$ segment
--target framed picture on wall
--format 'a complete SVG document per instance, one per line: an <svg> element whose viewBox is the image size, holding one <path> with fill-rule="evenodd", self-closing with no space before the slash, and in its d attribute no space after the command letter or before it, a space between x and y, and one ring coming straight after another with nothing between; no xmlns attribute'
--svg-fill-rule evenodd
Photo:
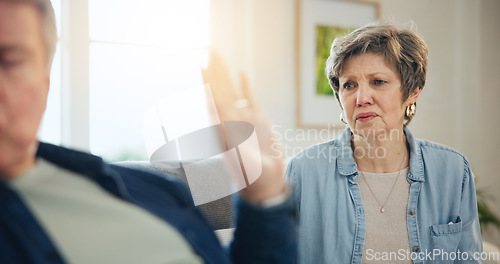
<svg viewBox="0 0 500 264"><path fill-rule="evenodd" d="M377 3L361 1L309 0L297 0L297 6L297 89L297 126L309 128L342 128L346 126L339 119L341 109L333 94L325 74L325 62L329 55L332 42L335 38L344 36L359 27L374 21L379 17L379 8Z"/></svg>

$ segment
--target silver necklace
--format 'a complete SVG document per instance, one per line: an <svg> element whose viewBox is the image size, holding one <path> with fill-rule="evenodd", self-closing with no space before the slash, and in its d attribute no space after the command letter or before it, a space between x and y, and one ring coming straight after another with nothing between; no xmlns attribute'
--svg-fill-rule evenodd
<svg viewBox="0 0 500 264"><path fill-rule="evenodd" d="M380 207L380 212L383 213L385 212L385 206L390 198L395 188L397 182L399 178L401 171L401 169L400 169L389 194L387 198L383 204L381 204L375 195L367 181L362 171L359 171L369 190L371 194L377 203L378 203L381 208ZM401 164L399 168L401 168L405 159L405 155L402 160Z"/></svg>

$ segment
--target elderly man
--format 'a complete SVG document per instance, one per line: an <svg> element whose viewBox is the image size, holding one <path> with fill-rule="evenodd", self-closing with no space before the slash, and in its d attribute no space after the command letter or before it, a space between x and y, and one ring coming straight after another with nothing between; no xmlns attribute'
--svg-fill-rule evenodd
<svg viewBox="0 0 500 264"><path fill-rule="evenodd" d="M237 230L228 256L204 218L194 205L189 192L185 186L173 179L104 163L100 158L84 153L38 142L36 135L46 104L49 87L49 71L55 48L56 34L53 10L49 0L0 0L0 209L0 263L231 263L294 263L296 246L294 212L290 194L282 177L281 163L265 146L261 151L264 163L262 176L253 184L242 192L238 207ZM256 133L268 133L269 128L259 111L249 108L254 114L244 113L261 125ZM229 107L222 105L217 106L223 117ZM204 72L206 79L215 79L208 70Z"/></svg>

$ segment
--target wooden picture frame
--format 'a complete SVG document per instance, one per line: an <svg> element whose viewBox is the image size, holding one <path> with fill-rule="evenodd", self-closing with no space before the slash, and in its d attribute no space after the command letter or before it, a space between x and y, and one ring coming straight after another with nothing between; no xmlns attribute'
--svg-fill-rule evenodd
<svg viewBox="0 0 500 264"><path fill-rule="evenodd" d="M345 124L340 121L341 109L330 88L324 73L325 66L324 62L328 56L331 44L334 38L346 34L359 27L374 21L380 17L378 3L361 1L309 0L296 0L296 46L297 50L296 59L297 70L296 77L297 90L296 97L296 119L297 127L308 128L344 128Z"/></svg>

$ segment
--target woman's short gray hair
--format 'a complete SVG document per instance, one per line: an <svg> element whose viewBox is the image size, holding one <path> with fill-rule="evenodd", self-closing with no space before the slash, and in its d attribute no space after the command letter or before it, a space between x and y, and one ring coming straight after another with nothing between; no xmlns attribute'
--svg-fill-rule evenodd
<svg viewBox="0 0 500 264"><path fill-rule="evenodd" d="M401 79L403 96L402 101L404 102L415 89L423 89L426 80L426 76L428 59L428 50L426 45L421 36L413 30L400 28L391 22L385 21L378 21L357 29L344 37L335 39L331 47L330 55L326 62L326 74L336 97L340 104L339 94L339 77L348 59L352 56L369 52L383 55L388 63L400 75ZM405 117L409 122L412 117Z"/></svg>

